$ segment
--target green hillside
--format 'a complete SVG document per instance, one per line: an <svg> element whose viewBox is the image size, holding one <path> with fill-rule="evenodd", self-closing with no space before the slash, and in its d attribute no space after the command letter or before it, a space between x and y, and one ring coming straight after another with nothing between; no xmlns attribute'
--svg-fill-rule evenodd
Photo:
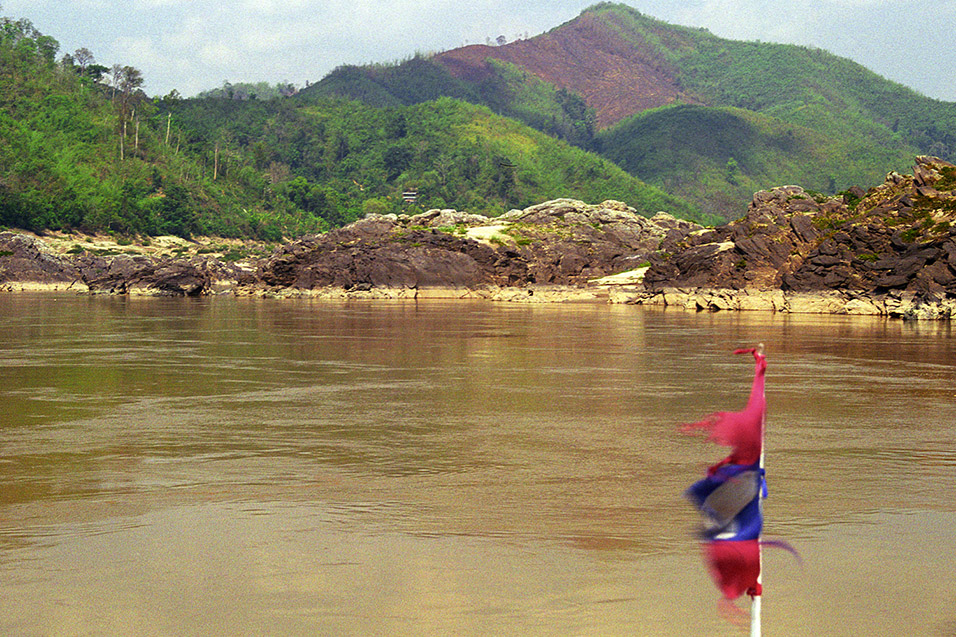
<svg viewBox="0 0 956 637"><path fill-rule="evenodd" d="M581 97L543 81L519 67L499 60L490 60L490 74L475 83L455 78L442 66L422 56L415 57L393 65L340 66L321 80L300 92L296 99L311 102L329 97L348 97L372 106L387 107L414 105L442 97L452 97L491 108L495 113L516 119L544 133L586 149L593 147L594 132L594 114Z"/></svg>
<svg viewBox="0 0 956 637"><path fill-rule="evenodd" d="M332 96L352 98L376 107L393 107L411 105L443 97L454 97L477 103L481 101L480 94L476 87L454 78L442 67L421 56L416 56L397 64L379 64L360 66L349 65L338 67L323 79L300 92L298 99L309 102Z"/></svg>
<svg viewBox="0 0 956 637"><path fill-rule="evenodd" d="M510 63L488 57L488 67L468 81L454 77L440 65L422 57L401 64L342 68L311 88L318 94L341 94L373 104L412 104L446 94L484 105L546 133L602 154L644 181L693 202L700 208L732 219L743 212L754 191L785 183L797 183L829 194L856 185L878 183L889 170L907 171L915 155L928 154L956 161L956 104L933 100L879 76L851 61L815 48L721 39L704 30L666 24L623 4L598 3L570 22L509 48L487 49L487 55L509 57ZM553 46L557 40L576 50L640 50L635 60L674 83L681 97L671 107L636 113L604 130L594 131L594 108L573 92L556 87L527 69L549 69L552 76L567 72L567 61L560 57L564 48ZM600 65L602 60L589 57L589 63ZM581 78L563 77L568 84ZM594 68L595 78L605 69Z"/></svg>
<svg viewBox="0 0 956 637"><path fill-rule="evenodd" d="M835 193L856 185L867 185L880 181L875 175L885 167L902 171L911 165L915 150L900 152L896 146L864 142L854 137L831 137L809 127L792 124L773 117L739 108L677 105L651 110L634 116L599 134L598 140L605 156L622 167L669 192L682 195L702 207L728 217L740 216L754 192L776 185L793 183L818 192Z"/></svg>
<svg viewBox="0 0 956 637"><path fill-rule="evenodd" d="M58 41L36 31L29 21L0 18L0 225L37 230L70 229L153 235L157 234L243 236L273 239L325 228L323 220L305 213L282 197L270 196L256 176L229 170L226 163L217 159L213 139L195 143L191 153L179 147L183 133L159 111L163 103L154 103L137 89L143 80L132 67L121 67L109 86L100 78L106 67L79 67L69 56L57 63Z"/></svg>
<svg viewBox="0 0 956 637"><path fill-rule="evenodd" d="M661 63L673 73L683 90L702 106L692 109L682 107L638 114L601 133L599 141L601 152L643 179L731 218L740 212L753 191L784 183L797 183L821 192L836 192L852 186L878 183L889 170L908 170L915 154L935 155L951 161L956 159L956 104L930 99L877 75L851 61L817 49L790 45L724 40L704 30L673 26L650 18L624 5L602 4L594 7L623 38L637 46L651 46Z"/></svg>
<svg viewBox="0 0 956 637"><path fill-rule="evenodd" d="M221 151L245 163L248 170L270 174L275 190L306 211L321 216L336 226L370 212L401 212L409 208L402 203L402 192L416 190L418 203L411 210L448 207L491 215L560 197L571 197L586 201L623 200L648 216L662 209L681 217L700 218L693 206L639 181L608 161L491 112L488 108L445 97L408 106L378 108L358 101L312 95L307 99L277 101L185 100L170 106L173 116L198 144L219 139Z"/></svg>
<svg viewBox="0 0 956 637"><path fill-rule="evenodd" d="M683 90L697 102L714 107L729 106L757 112L828 134L850 135L875 143L885 143L888 139L897 145L908 145L948 160L956 158L956 104L927 98L904 86L881 77L855 62L815 48L759 42L734 41L717 37L704 30L671 25L646 16L625 5L601 3L585 11L601 16L620 37L634 46L649 48L663 66L676 76Z"/></svg>

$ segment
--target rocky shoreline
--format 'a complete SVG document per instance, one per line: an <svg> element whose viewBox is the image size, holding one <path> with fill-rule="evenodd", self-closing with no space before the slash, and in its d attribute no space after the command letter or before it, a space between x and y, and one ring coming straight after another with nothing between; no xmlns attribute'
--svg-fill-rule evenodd
<svg viewBox="0 0 956 637"><path fill-rule="evenodd" d="M200 249L182 240L175 250L113 254L73 242L71 250L54 249L49 238L14 232L0 232L0 290L54 290L90 293L194 296L216 294L330 298L474 298L527 303L583 301L655 305L696 310L756 310L797 313L866 314L916 319L948 319L956 316L956 166L932 157L918 157L912 175L889 174L883 184L865 191L856 187L837 197L820 196L793 185L756 193L744 217L710 229L660 213L646 219L621 202L609 201L594 205L567 199L554 200L492 218L450 210L433 210L417 215L373 215L330 233L304 237L268 252L251 250L227 260L223 247Z"/></svg>

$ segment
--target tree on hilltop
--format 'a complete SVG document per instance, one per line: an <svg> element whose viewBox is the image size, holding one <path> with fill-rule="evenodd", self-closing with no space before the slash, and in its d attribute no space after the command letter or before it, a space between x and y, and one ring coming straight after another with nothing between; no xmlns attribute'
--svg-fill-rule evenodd
<svg viewBox="0 0 956 637"><path fill-rule="evenodd" d="M143 85L144 81L142 74L139 70L132 66L115 64L110 71L113 94L112 98L116 104L119 112L120 156L121 161L125 159L125 141L127 134L127 125L135 113L135 103L138 89Z"/></svg>
<svg viewBox="0 0 956 637"><path fill-rule="evenodd" d="M88 48L82 47L74 52L72 56L74 62L79 68L82 73L89 65L95 62L93 54Z"/></svg>

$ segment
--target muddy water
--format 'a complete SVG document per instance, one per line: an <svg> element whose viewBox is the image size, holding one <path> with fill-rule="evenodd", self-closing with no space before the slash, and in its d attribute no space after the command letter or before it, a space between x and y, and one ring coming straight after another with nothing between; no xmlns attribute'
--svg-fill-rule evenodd
<svg viewBox="0 0 956 637"><path fill-rule="evenodd" d="M0 296L0 633L22 635L216 635L293 634L360 635L735 635L742 631L717 613L717 597L692 536L697 517L680 494L722 450L677 432L677 425L714 410L742 408L749 391L753 359L729 355L733 348L764 341L769 352L766 535L793 543L804 559L801 567L785 552L765 555L763 621L765 635L956 635L956 336L948 324L912 324L873 318L785 316L760 313L700 314L597 305L523 306L465 302L343 303L238 299L129 299L20 294Z"/></svg>

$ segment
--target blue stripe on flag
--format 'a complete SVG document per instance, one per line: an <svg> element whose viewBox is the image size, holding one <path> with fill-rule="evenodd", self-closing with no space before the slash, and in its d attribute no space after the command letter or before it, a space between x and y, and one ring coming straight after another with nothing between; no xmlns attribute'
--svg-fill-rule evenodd
<svg viewBox="0 0 956 637"><path fill-rule="evenodd" d="M705 539L713 541L718 540L730 540L734 541L759 539L762 526L761 494L766 495L766 486L763 469L757 463L750 465L727 464L719 467L710 475L694 484L686 491L686 495L702 513L705 519L705 527L702 532Z"/></svg>

